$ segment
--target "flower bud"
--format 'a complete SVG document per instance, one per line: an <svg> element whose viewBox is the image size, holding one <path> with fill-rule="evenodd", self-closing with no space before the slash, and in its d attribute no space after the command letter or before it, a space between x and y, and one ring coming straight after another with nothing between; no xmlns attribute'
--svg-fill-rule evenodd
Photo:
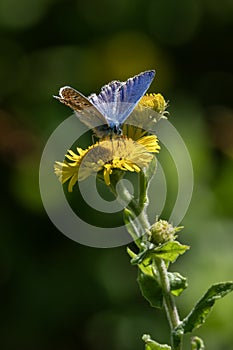
<svg viewBox="0 0 233 350"><path fill-rule="evenodd" d="M176 237L176 232L180 231L183 227L174 227L166 221L164 220L160 220L158 221L157 221L151 226L149 236L149 241L154 244L156 245L160 245L166 243L166 242L175 240L177 236Z"/></svg>

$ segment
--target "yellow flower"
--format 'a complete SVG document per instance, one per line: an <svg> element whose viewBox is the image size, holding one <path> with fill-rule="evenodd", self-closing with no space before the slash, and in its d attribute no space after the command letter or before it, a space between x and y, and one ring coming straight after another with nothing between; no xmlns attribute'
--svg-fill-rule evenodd
<svg viewBox="0 0 233 350"><path fill-rule="evenodd" d="M160 93L156 94L155 93L151 93L143 96L140 100L138 106L138 108L142 107L149 108L153 110L158 113L162 113L163 114L167 106L167 104L164 98Z"/></svg>
<svg viewBox="0 0 233 350"><path fill-rule="evenodd" d="M106 184L111 185L110 175L117 169L122 171L139 172L149 164L153 157L153 153L158 153L160 148L157 137L154 135L140 137L137 141L127 137L119 136L112 138L106 138L89 147L85 150L77 147L78 155L71 150L69 150L66 156L67 160L63 162L55 162L55 172L62 184L69 180L68 191L71 192L76 181L81 181L93 174L103 171L103 177Z"/></svg>
<svg viewBox="0 0 233 350"><path fill-rule="evenodd" d="M160 93L156 94L152 92L151 94L147 94L142 97L132 113L126 120L127 125L133 125L144 130L148 131L152 129L153 131L153 124L158 121L162 118L166 118L166 114L169 114L166 110L168 104L167 103L164 98ZM123 125L123 131L128 127ZM126 133L128 136L128 129Z"/></svg>

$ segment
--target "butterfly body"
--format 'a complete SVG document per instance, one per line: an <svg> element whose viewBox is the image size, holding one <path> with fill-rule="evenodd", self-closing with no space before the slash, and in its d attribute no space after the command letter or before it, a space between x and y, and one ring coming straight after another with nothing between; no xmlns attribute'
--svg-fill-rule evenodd
<svg viewBox="0 0 233 350"><path fill-rule="evenodd" d="M113 81L108 84L104 85L98 95L94 93L87 97L86 97L76 90L68 86L62 87L59 91L59 96L53 96L58 100L73 109L80 120L82 122L90 128L93 129L97 137L102 138L106 136L121 135L121 127L149 87L155 75L155 71L151 70L139 74L129 79L125 82Z"/></svg>

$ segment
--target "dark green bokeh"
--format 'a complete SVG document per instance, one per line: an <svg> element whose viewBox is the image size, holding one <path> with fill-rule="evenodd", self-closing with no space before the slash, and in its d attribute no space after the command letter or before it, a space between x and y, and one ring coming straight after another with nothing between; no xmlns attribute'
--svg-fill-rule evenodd
<svg viewBox="0 0 233 350"><path fill-rule="evenodd" d="M107 349L120 350L143 349L142 334L149 333L159 341L166 342L168 338L168 328L163 313L154 311L141 296L136 281L136 269L130 266L125 247L106 249L95 249L79 245L58 232L49 220L43 208L39 193L38 170L41 153L49 135L71 112L52 98L63 85L71 85L86 94L98 91L103 84L115 79L123 80L144 70L156 68L157 74L150 91L161 92L170 102L170 119L185 140L193 161L195 180L193 198L188 212L182 223L186 226L182 238L183 242L192 246L191 250L177 262L175 268L188 277L190 286L179 303L182 316L186 315L196 300L201 296L211 283L233 279L232 268L233 188L232 184L233 130L232 90L233 84L232 60L233 6L231 1L204 0L115 1L33 0L0 0L1 56L0 60L1 98L0 121L1 189L1 273L0 284L1 306L0 347L7 350L23 349L28 350L72 350L76 349L89 350ZM208 349L232 349L232 310L233 300L231 295L218 303L207 323L197 334L204 337ZM163 219L168 218L175 199L174 187L177 182L174 164L163 149L158 157L167 176L169 195L163 215Z"/></svg>

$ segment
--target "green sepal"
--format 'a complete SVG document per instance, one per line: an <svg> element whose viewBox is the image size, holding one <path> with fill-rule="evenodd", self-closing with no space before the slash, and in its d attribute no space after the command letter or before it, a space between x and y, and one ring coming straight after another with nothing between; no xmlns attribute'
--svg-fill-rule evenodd
<svg viewBox="0 0 233 350"><path fill-rule="evenodd" d="M192 338L191 341L191 350L205 350L205 348L204 343L202 339L196 336Z"/></svg>
<svg viewBox="0 0 233 350"><path fill-rule="evenodd" d="M165 344L160 344L155 341L151 339L150 335L146 334L145 333L142 337L142 340L144 340L146 344L145 346L145 350L171 350L171 347Z"/></svg>
<svg viewBox="0 0 233 350"><path fill-rule="evenodd" d="M149 302L151 306L157 308L161 308L163 305L163 296L162 289L155 277L145 274L139 270L138 275L137 281L138 281L141 292L145 299Z"/></svg>
<svg viewBox="0 0 233 350"><path fill-rule="evenodd" d="M179 273L177 272L170 273L172 272L168 272L168 277L170 282L170 286L171 292L174 296L178 296L182 293L184 289L186 289L188 285L187 281L188 280Z"/></svg>
<svg viewBox="0 0 233 350"><path fill-rule="evenodd" d="M220 299L229 293L233 290L233 282L229 281L230 282L223 282L212 285L204 295L197 303L188 315L182 322L175 330L176 331L185 333L192 332L196 328L200 327L204 323L212 308L216 300Z"/></svg>

